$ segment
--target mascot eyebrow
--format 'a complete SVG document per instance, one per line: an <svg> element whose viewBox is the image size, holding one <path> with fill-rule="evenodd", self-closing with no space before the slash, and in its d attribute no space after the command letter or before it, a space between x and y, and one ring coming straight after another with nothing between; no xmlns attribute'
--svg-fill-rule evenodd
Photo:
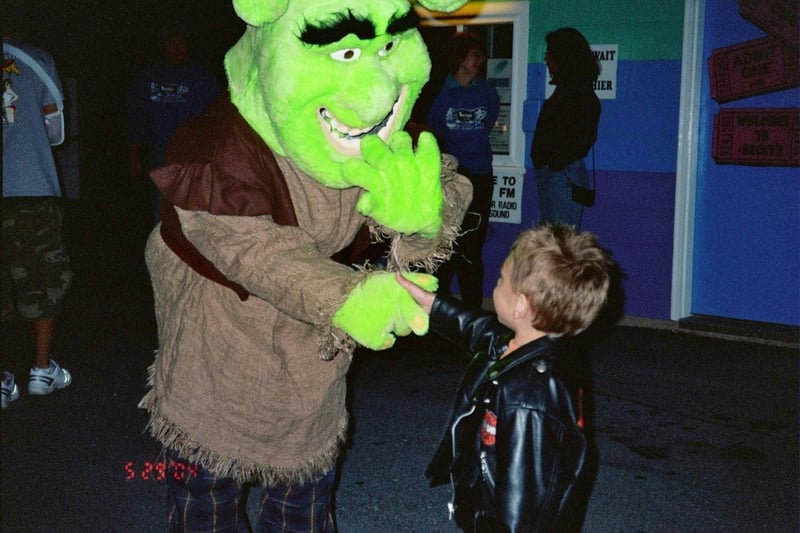
<svg viewBox="0 0 800 533"><path fill-rule="evenodd" d="M358 17L348 10L347 14L339 13L334 20L316 25L307 23L300 37L301 41L307 44L319 46L337 43L349 34L353 34L363 40L370 40L376 36L376 29L374 24L370 19ZM386 32L393 35L399 34L411 29L416 28L419 24L419 17L415 10L411 9L402 14L395 14L389 22Z"/></svg>

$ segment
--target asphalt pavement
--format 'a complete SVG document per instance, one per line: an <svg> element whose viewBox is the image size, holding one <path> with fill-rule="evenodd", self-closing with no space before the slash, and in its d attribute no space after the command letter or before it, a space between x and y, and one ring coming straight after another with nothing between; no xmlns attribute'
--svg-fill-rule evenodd
<svg viewBox="0 0 800 533"><path fill-rule="evenodd" d="M798 344L751 338L718 337L674 328L637 327L630 319L599 337L590 352L595 384L595 418L600 458L597 480L589 502L584 531L602 533L715 532L797 532L798 521ZM141 250L148 225L139 217L108 202L77 202L67 210L67 235L76 275L58 330L56 359L73 373L74 385L45 398L26 395L27 371L31 363L30 333L20 321L2 323L2 364L17 375L23 395L2 414L2 471L0 529L4 532L147 533L165 531L166 515L159 445L144 430L148 418L136 405L145 391L146 369L152 361L156 340L151 293ZM336 517L340 533L431 533L455 531L447 519L448 487L429 488L422 472L441 435L462 369L462 359L445 343L432 336L401 339L393 349L383 352L357 351L350 373L351 438L342 463L336 496ZM251 491L248 509L254 513L256 487Z"/></svg>

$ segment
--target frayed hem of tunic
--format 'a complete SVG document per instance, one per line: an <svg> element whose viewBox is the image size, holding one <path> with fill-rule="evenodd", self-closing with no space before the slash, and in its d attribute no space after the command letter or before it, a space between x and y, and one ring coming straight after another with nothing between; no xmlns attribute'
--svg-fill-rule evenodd
<svg viewBox="0 0 800 533"><path fill-rule="evenodd" d="M316 457L294 468L280 468L221 454L204 448L200 443L192 439L182 430L166 418L156 413L159 397L152 388L155 374L155 365L151 365L148 371L148 385L150 389L137 406L144 409L151 415L146 430L167 449L171 450L184 460L202 466L217 476L231 478L240 483L257 483L263 485L292 485L318 479L334 468L346 441L349 417L346 417L331 445Z"/></svg>
<svg viewBox="0 0 800 533"><path fill-rule="evenodd" d="M188 462L200 465L219 477L229 477L240 483L247 483L251 482L269 486L280 485L294 485L317 479L334 469L347 435L347 420L343 425L331 446L316 457L299 466L292 468L279 468L237 458L214 452L205 448L164 417L154 414L154 403L152 390L144 397L139 406L148 410L151 417L147 427L151 435L164 446Z"/></svg>

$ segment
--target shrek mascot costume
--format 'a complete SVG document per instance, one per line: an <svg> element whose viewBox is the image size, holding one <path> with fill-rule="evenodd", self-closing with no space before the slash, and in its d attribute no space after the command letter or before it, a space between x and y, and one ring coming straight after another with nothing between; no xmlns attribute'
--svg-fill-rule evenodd
<svg viewBox="0 0 800 533"><path fill-rule="evenodd" d="M430 60L417 28L418 18L408 0L233 0L236 13L247 24L245 33L224 58L230 91L204 114L180 126L169 147L165 164L150 174L165 198L162 222L151 234L145 251L154 289L160 348L149 374L149 390L140 405L150 413L149 430L164 446L170 465L193 465L188 476L169 476L170 531L249 531L242 493L244 484L263 485L258 531L334 531L330 504L331 488L348 421L345 405L345 376L357 344L376 350L391 347L397 335L425 334L428 318L389 272L430 269L447 257L472 192L467 181L455 173L455 161L441 154L432 135L423 132L415 146L403 128L430 71ZM362 235L389 242L387 267L354 266L347 261ZM428 9L451 12L466 3L462 0L419 0ZM408 278L432 290L437 280L427 274L407 273Z"/></svg>

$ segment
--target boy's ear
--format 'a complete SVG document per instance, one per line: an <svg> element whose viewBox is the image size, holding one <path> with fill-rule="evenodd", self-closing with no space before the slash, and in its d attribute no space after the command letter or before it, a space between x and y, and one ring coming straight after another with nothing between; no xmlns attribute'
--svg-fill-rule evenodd
<svg viewBox="0 0 800 533"><path fill-rule="evenodd" d="M515 298L513 309L513 314L515 318L522 318L533 313L529 304L529 300L527 296L521 293L516 293Z"/></svg>

